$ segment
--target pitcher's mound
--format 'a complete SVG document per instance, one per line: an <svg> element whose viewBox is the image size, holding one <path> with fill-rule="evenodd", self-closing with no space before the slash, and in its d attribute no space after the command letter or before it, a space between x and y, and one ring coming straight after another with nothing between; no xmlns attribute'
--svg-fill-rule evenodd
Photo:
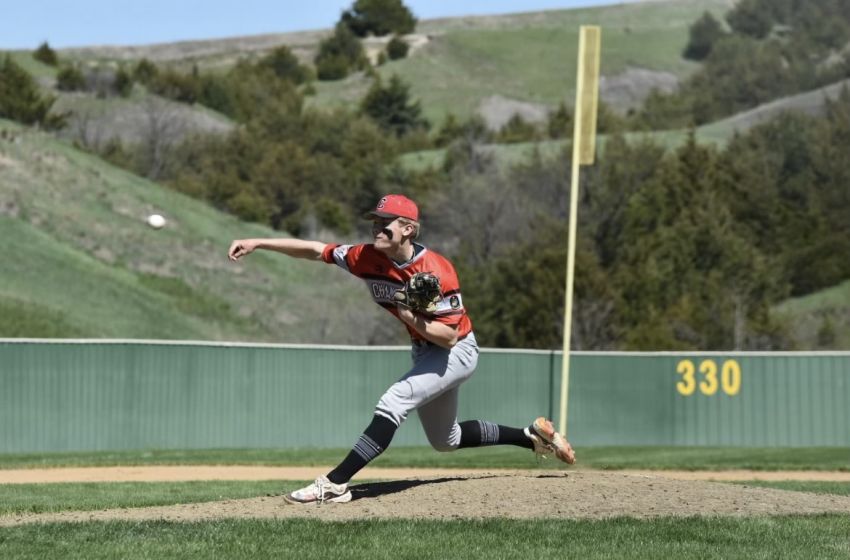
<svg viewBox="0 0 850 560"><path fill-rule="evenodd" d="M0 526L33 522L162 519L180 521L196 521L229 518L280 518L305 517L326 520L349 520L375 518L442 519L471 518L550 518L571 519L625 516L643 518L663 516L726 515L738 516L827 513L850 513L850 497L778 490L715 482L673 480L651 475L628 475L612 472L577 471L573 472L549 472L534 471L526 473L496 473L472 476L415 479L355 484L351 486L353 500L348 504L304 505L288 505L279 495L238 500L157 507L49 514L22 514L0 518Z"/></svg>

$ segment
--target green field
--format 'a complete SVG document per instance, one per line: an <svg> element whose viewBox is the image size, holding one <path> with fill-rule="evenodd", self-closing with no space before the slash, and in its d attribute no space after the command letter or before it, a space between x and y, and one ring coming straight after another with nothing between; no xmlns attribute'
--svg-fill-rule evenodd
<svg viewBox="0 0 850 560"><path fill-rule="evenodd" d="M240 558L288 557L299 558L615 558L850 558L850 515L789 516L660 518L644 520L623 517L603 520L454 520L450 521L368 520L332 522L303 519L277 520L221 520L205 522L123 521L32 524L0 529L0 558L206 558L215 557ZM168 483L89 483L0 485L0 515L124 508L237 499L255 496L274 496L304 481L216 481ZM848 468L850 449L673 449L589 448L581 451L594 466L619 465L634 467L703 468L750 468L761 458L763 468ZM43 457L0 456L0 466L11 467L72 464L79 465L223 462L241 457L243 464L287 464L294 455L322 463L330 458L322 452L250 450L194 452L150 452L107 454L47 455ZM850 496L850 483L798 482L744 483L748 485ZM394 461L378 460L388 464L419 465L425 457L439 455L427 449L400 448L384 454ZM511 460L484 463L472 454L466 467L515 466ZM782 455L795 457L792 464L779 459Z"/></svg>
<svg viewBox="0 0 850 560"><path fill-rule="evenodd" d="M781 447L748 448L729 447L585 447L577 449L578 467L610 470L635 469L708 470L747 469L770 471L785 470L850 471L850 448L838 447L785 448ZM144 450L132 451L21 454L0 454L0 472L5 469L134 465L252 465L275 466L325 466L338 463L349 449L327 449L305 448L297 449ZM454 453L436 453L429 447L392 447L372 464L378 467L511 468L515 469L558 468L558 462L544 461L538 465L526 450L504 446L493 448L476 448Z"/></svg>
<svg viewBox="0 0 850 560"><path fill-rule="evenodd" d="M849 558L848 517L833 515L812 517L796 516L744 519L714 518L590 521L397 521L336 523L307 520L269 521L220 521L204 523L126 522L31 525L0 530L0 555L9 558L60 558L74 559L121 558L259 558L424 559L469 558L493 559L566 558L598 559L619 558L652 559L664 557L681 559L730 558L754 559Z"/></svg>

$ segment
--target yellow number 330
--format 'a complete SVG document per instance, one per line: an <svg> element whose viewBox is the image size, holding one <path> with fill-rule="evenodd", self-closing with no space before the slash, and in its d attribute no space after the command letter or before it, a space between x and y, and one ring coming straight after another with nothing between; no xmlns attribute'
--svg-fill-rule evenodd
<svg viewBox="0 0 850 560"><path fill-rule="evenodd" d="M705 378L698 384L701 393L708 396L714 395L721 384L724 392L728 395L733 396L739 394L741 383L741 372L739 364L734 360L728 360L723 363L721 374L722 381L718 384L717 365L714 360L703 360L699 366L699 371ZM676 385L678 393L684 396L689 396L693 394L698 386L695 376L695 364L690 360L682 360L677 365L676 371L683 377Z"/></svg>

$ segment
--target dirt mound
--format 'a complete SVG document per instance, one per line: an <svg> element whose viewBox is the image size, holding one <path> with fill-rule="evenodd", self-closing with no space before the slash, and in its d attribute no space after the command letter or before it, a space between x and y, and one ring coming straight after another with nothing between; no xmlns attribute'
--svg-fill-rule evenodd
<svg viewBox="0 0 850 560"><path fill-rule="evenodd" d="M712 482L675 480L651 475L630 475L602 472L533 472L524 473L495 473L472 476L453 476L352 484L353 501L348 504L310 505L295 506L286 504L280 496L269 496L238 500L144 508L46 514L19 514L0 518L0 527L35 522L65 522L99 520L165 520L190 522L227 518L283 518L302 517L338 521L374 518L445 519L468 518L524 518L595 519L622 516L645 518L664 516L724 515L735 516L827 513L850 513L850 497L812 494Z"/></svg>

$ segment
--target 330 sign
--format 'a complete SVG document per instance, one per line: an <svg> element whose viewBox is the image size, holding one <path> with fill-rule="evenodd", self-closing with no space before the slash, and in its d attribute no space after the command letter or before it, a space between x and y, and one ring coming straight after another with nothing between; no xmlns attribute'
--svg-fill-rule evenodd
<svg viewBox="0 0 850 560"><path fill-rule="evenodd" d="M720 390L730 396L735 396L740 392L742 375L740 366L736 360L725 360L718 370L717 362L710 359L702 360L697 367L693 361L686 359L678 362L676 369L681 378L676 384L677 392L684 396L692 396L698 388L703 395L710 396L714 395Z"/></svg>

